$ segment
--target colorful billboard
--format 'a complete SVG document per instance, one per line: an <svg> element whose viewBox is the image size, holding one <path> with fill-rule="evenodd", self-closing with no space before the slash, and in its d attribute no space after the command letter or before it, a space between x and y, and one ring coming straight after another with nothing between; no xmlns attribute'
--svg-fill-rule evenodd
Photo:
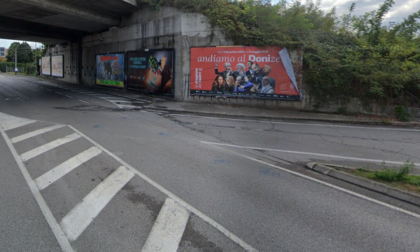
<svg viewBox="0 0 420 252"><path fill-rule="evenodd" d="M62 55L58 56L52 56L51 59L51 75L55 77L59 77L63 78L64 76L64 67L63 60L64 56Z"/></svg>
<svg viewBox="0 0 420 252"><path fill-rule="evenodd" d="M165 94L173 96L174 85L173 81L174 65L174 49L168 49L166 50L131 51L127 53L128 64L127 69L127 85L128 89L132 89L150 93L156 93Z"/></svg>
<svg viewBox="0 0 420 252"><path fill-rule="evenodd" d="M43 75L47 75L50 76L51 74L51 65L50 56L46 56L48 57L42 57L42 63L41 61L42 65L41 67L42 73Z"/></svg>
<svg viewBox="0 0 420 252"><path fill-rule="evenodd" d="M108 54L96 55L96 84L101 85L120 87L124 88L124 53L116 53L112 54Z"/></svg>
<svg viewBox="0 0 420 252"><path fill-rule="evenodd" d="M270 47L264 48L235 46L233 47L213 47L191 48L191 72L190 95L204 95L264 98L292 100L300 100L301 96L299 89L302 83L298 83L295 76L295 70L302 66L294 66L286 48L276 47Z"/></svg>

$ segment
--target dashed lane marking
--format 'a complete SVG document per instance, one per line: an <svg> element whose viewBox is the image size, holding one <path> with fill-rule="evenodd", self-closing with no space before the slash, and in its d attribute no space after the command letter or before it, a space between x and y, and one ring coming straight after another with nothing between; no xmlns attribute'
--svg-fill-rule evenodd
<svg viewBox="0 0 420 252"><path fill-rule="evenodd" d="M165 202L164 208L160 211L159 216L149 235L148 242L144 244L144 251L156 251L151 248L158 246L163 250L168 247L172 251L177 251L179 242L183 235L190 213L194 214L218 230L232 241L247 251L258 251L216 222L140 172L109 151L104 148L70 125L67 126L77 133L58 139L27 152L20 157L3 127L7 125L27 125L31 120L15 117L0 113L0 131L12 153L35 198L63 251L73 252L70 241L75 241L121 189L125 185L136 175L169 197ZM84 163L102 153L107 154L122 165L111 174L77 204L58 224L41 194L40 190L44 189ZM82 137L95 146L78 154L33 180L25 166L23 161L39 155L59 146ZM167 239L162 239L161 235L168 235Z"/></svg>
<svg viewBox="0 0 420 252"><path fill-rule="evenodd" d="M96 147L92 147L84 151L71 158L42 175L34 180L36 185L38 186L39 190L43 190L70 172L84 163L97 156L103 152Z"/></svg>
<svg viewBox="0 0 420 252"><path fill-rule="evenodd" d="M75 241L80 235L89 225L93 220L120 190L123 187L134 177L134 173L133 173L125 167L121 166L110 175L94 189L77 205L63 218L60 224L64 232L70 241Z"/></svg>
<svg viewBox="0 0 420 252"><path fill-rule="evenodd" d="M81 137L79 134L75 133L70 135L69 135L59 139L57 139L53 141L38 147L32 150L26 152L21 155L22 161L26 161L46 152L51 150L55 148L75 140Z"/></svg>
<svg viewBox="0 0 420 252"><path fill-rule="evenodd" d="M253 252L257 252L257 250L235 235L218 223L200 211L184 201L168 190L153 180L148 177L126 162L94 141L72 126L68 126L87 140L115 159L117 161L129 169L135 174L137 175L148 183L153 186L166 195L174 200L180 205L206 222L215 228L224 235L247 251Z"/></svg>
<svg viewBox="0 0 420 252"><path fill-rule="evenodd" d="M189 214L187 210L178 204L171 198L167 198L161 210L143 247L142 252L169 251L177 251L183 234L185 230L189 218Z"/></svg>
<svg viewBox="0 0 420 252"><path fill-rule="evenodd" d="M54 125L45 128L33 131L19 136L12 138L11 141L13 143L17 143L24 140L49 132L60 128L64 127L64 125Z"/></svg>
<svg viewBox="0 0 420 252"><path fill-rule="evenodd" d="M1 126L5 124L4 118L4 114L0 112L0 126L0 131L17 163L17 164L23 175L32 193L51 229L59 245L64 252L72 252L74 251L71 246L67 238L61 228L57 222L48 206L37 187L32 179L23 162L20 158L19 155L13 145L13 144L8 137L3 126Z"/></svg>

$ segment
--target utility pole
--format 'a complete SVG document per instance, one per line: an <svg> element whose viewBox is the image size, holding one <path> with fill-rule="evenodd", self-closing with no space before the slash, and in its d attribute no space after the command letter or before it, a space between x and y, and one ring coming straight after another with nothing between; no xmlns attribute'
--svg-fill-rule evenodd
<svg viewBox="0 0 420 252"><path fill-rule="evenodd" d="M16 72L17 68L17 49L19 48L15 48L15 70L14 68L15 72L15 76L17 74L17 70Z"/></svg>

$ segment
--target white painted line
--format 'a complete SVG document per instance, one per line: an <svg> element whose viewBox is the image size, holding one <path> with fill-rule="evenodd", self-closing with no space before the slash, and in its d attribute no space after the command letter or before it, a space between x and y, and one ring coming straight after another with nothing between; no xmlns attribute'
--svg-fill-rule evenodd
<svg viewBox="0 0 420 252"><path fill-rule="evenodd" d="M62 95L62 93L56 92L54 93L61 95Z"/></svg>
<svg viewBox="0 0 420 252"><path fill-rule="evenodd" d="M3 129L0 126L0 131L8 146L11 151L14 158L26 181L37 203L49 225L57 241L63 252L74 252L68 240L50 210L47 204L38 189L22 161L13 145Z"/></svg>
<svg viewBox="0 0 420 252"><path fill-rule="evenodd" d="M188 117L200 118L216 120L234 121L247 122L268 123L272 124L295 125L304 125L322 127L331 127L344 128L367 129L373 130L396 131L419 132L420 132L420 130L418 129L397 128L391 127L373 127L375 126L370 127L356 126L346 125L342 125L334 124L334 122L328 122L324 124L304 123L297 123L287 122L273 121L264 119L260 120L239 119L227 118L218 117L202 116L187 115L179 114L168 114L169 116ZM271 120L280 120L282 119L278 119L274 118Z"/></svg>
<svg viewBox="0 0 420 252"><path fill-rule="evenodd" d="M229 144L218 143L202 141L201 142L206 144L213 145L229 147L244 149L250 149L257 150L270 151L286 153L305 155L318 156L333 158L349 160L360 161L371 162L375 163L396 164L400 165L405 163L406 162L394 161L388 161L382 160L370 159L351 157L333 155L317 153L305 152L296 151L284 150L277 149L263 148L257 147L241 146ZM414 163L415 166L420 166L420 163Z"/></svg>
<svg viewBox="0 0 420 252"><path fill-rule="evenodd" d="M163 187L159 184L154 181L120 158L97 143L90 138L79 131L75 128L69 124L69 127L79 134L106 153L112 157L117 161L129 169L134 173L159 190L168 196L173 199L179 204L215 228L227 237L247 251L253 252L257 252L257 250L245 242L212 219L197 209L187 203L168 190ZM150 112L144 111L146 113Z"/></svg>
<svg viewBox="0 0 420 252"><path fill-rule="evenodd" d="M17 143L24 140L31 138L38 135L58 129L64 127L64 125L55 125L51 126L37 130L12 138L11 141L13 143Z"/></svg>
<svg viewBox="0 0 420 252"><path fill-rule="evenodd" d="M63 218L60 224L64 232L70 241L75 241L83 232L100 212L111 200L135 175L135 174L125 167L121 166L96 187L78 204Z"/></svg>
<svg viewBox="0 0 420 252"><path fill-rule="evenodd" d="M83 100L78 100L87 104L88 104L90 103Z"/></svg>
<svg viewBox="0 0 420 252"><path fill-rule="evenodd" d="M69 98L75 98L67 95L66 95L65 96Z"/></svg>
<svg viewBox="0 0 420 252"><path fill-rule="evenodd" d="M43 190L51 184L55 182L65 175L81 165L82 164L102 153L102 151L96 147L92 147L83 152L71 158L42 175L36 179L34 181L37 186L39 190Z"/></svg>
<svg viewBox="0 0 420 252"><path fill-rule="evenodd" d="M17 91L10 87L6 86L1 86L10 92L14 94L20 98L26 100L24 99L29 99L28 97Z"/></svg>
<svg viewBox="0 0 420 252"><path fill-rule="evenodd" d="M234 154L253 161L272 167L283 171L312 181L335 189L346 193L363 199L389 208L406 214L416 218L420 219L420 215L392 205L373 199L368 197L340 187L331 184L311 177L292 171L270 163L250 157L222 147L203 141L199 141L202 143L207 144L216 148L220 149L225 152L230 152Z"/></svg>
<svg viewBox="0 0 420 252"><path fill-rule="evenodd" d="M140 108L138 106L132 105L121 105L122 108Z"/></svg>
<svg viewBox="0 0 420 252"><path fill-rule="evenodd" d="M167 198L163 206L160 211L158 216L146 241L143 247L142 252L153 252L157 251L162 252L176 252L178 248L189 218L189 214L187 210L178 204L171 198Z"/></svg>
<svg viewBox="0 0 420 252"><path fill-rule="evenodd" d="M0 112L0 125L5 131L17 128L36 122L35 120L31 120L23 118L13 116Z"/></svg>
<svg viewBox="0 0 420 252"><path fill-rule="evenodd" d="M26 161L37 156L55 148L77 139L81 137L79 134L75 133L70 135L69 135L59 139L57 139L53 141L48 143L29 151L22 154L21 157L23 161Z"/></svg>
<svg viewBox="0 0 420 252"><path fill-rule="evenodd" d="M117 102L124 103L131 103L131 101L127 100L111 100L107 99L105 100L115 103L119 103Z"/></svg>

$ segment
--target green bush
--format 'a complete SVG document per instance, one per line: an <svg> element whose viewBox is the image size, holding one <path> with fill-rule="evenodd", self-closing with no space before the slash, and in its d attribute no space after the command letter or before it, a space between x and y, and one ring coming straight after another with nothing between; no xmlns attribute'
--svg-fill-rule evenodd
<svg viewBox="0 0 420 252"><path fill-rule="evenodd" d="M402 166L397 169L393 169L385 168L385 170L380 171L376 171L368 175L368 177L385 181L390 182L402 181L406 181L407 177L412 169L414 168L414 164L409 162L405 162Z"/></svg>
<svg viewBox="0 0 420 252"><path fill-rule="evenodd" d="M407 122L410 121L410 115L407 111L405 107L403 106L397 105L399 106L395 106L395 115L396 119L403 122Z"/></svg>

